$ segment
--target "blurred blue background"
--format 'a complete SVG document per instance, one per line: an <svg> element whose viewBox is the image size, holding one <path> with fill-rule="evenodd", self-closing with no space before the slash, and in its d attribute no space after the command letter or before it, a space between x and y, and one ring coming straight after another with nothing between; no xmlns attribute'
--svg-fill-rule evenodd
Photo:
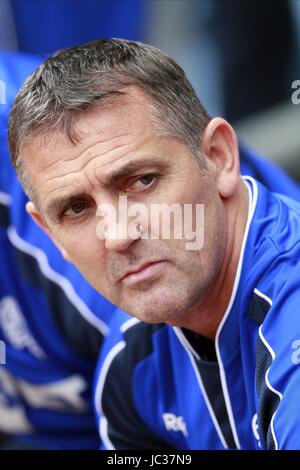
<svg viewBox="0 0 300 470"><path fill-rule="evenodd" d="M120 37L149 42L173 56L185 70L203 103L212 115L222 115L235 125L241 138L257 150L276 160L295 176L300 177L298 128L300 106L292 103L292 82L300 78L300 0L261 1L257 0L0 0L0 50L24 52L34 54L50 54L59 49L101 37Z"/></svg>

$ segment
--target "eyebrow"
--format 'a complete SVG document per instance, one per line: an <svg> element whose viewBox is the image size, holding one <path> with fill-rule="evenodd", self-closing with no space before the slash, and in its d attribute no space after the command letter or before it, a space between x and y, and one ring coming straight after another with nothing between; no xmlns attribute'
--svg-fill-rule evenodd
<svg viewBox="0 0 300 470"><path fill-rule="evenodd" d="M131 161L126 163L119 168L113 171L109 174L104 176L102 183L104 187L108 187L117 181L123 178L130 176L138 170L143 168L147 166L154 166L161 170L166 169L168 165L166 162L162 162L161 159L156 159L152 157L140 160ZM46 206L45 211L49 218L53 220L58 218L58 215L68 208L72 203L76 202L81 199L85 200L89 197L86 193L82 192L57 197L50 201Z"/></svg>
<svg viewBox="0 0 300 470"><path fill-rule="evenodd" d="M156 159L152 157L152 158L131 161L125 164L119 168L113 171L109 174L103 178L103 186L109 186L119 180L126 177L130 176L138 170L143 168L147 166L155 166L161 170L166 169L168 165L166 162L162 162L161 159Z"/></svg>

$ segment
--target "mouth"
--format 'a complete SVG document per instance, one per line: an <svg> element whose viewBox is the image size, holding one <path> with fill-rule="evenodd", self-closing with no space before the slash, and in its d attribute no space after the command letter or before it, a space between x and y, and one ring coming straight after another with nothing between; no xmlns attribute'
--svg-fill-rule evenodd
<svg viewBox="0 0 300 470"><path fill-rule="evenodd" d="M131 285L151 280L160 275L165 266L168 262L164 260L155 261L144 264L138 268L127 273L119 281L127 285Z"/></svg>

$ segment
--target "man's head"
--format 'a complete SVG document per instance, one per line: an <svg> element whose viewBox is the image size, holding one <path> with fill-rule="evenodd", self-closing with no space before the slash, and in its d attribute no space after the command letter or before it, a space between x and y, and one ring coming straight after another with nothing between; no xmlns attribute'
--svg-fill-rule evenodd
<svg viewBox="0 0 300 470"><path fill-rule="evenodd" d="M27 81L18 96L11 113L9 127L9 138L12 160L20 179L33 202L28 205L29 212L60 248L65 257L74 263L96 289L113 302L145 321L165 321L180 325L180 318L196 305L205 304L208 293L213 291L229 249L228 236L232 239L230 223L236 220L240 189L238 154L235 136L230 126L222 119L211 120L199 101L180 67L171 59L154 47L123 40L101 40L63 51L46 61ZM142 237L143 228L152 226L147 217L155 203L178 206L204 204L205 211L204 244L202 250L194 252L185 250L186 240L172 237L164 241L159 230L154 238L146 239ZM143 204L147 212L134 217L135 237L113 238L107 230L103 241L97 237L99 217L104 206L118 209L119 197L127 195L128 208L135 203ZM117 225L126 223L120 218ZM197 221L192 217L194 228Z"/></svg>
<svg viewBox="0 0 300 470"><path fill-rule="evenodd" d="M209 121L209 116L201 104L182 70L176 62L159 50L151 46L127 40L111 39L113 40L97 40L84 45L60 51L43 63L25 83L16 100L10 116L9 141L13 164L26 190L32 196L32 189L23 164L20 151L28 138L35 134L58 132L65 133L72 140L76 141L79 136L76 130L76 121L80 115L86 113L99 103L109 103L110 99L122 94L124 87L135 85L141 88L151 99L153 118L162 134L178 136L186 144L203 167L204 161L199 151L199 138Z"/></svg>

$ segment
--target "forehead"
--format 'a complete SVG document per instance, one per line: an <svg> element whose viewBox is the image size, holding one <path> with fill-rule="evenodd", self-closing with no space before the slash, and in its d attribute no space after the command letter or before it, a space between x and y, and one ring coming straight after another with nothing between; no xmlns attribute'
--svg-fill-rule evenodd
<svg viewBox="0 0 300 470"><path fill-rule="evenodd" d="M95 143L104 144L103 153L117 146L133 140L137 140L150 133L156 133L152 122L151 103L149 98L137 87L124 88L124 95L112 98L107 101L101 102L90 111L79 116L75 123L76 143L72 142L67 135L61 132L47 132L47 129L27 140L26 145L22 150L22 158L26 167L34 167L34 173L41 172L58 164L75 161L77 156L89 152Z"/></svg>

